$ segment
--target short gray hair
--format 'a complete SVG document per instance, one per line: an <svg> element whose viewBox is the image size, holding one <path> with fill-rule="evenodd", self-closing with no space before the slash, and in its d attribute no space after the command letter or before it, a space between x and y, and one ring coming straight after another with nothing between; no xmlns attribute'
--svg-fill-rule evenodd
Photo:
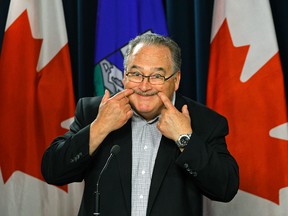
<svg viewBox="0 0 288 216"><path fill-rule="evenodd" d="M182 63L181 54L181 50L177 43L170 38L168 37L153 33L146 33L141 35L140 35L131 40L130 41L124 57L124 70L126 70L127 69L128 59L131 54L136 46L137 45L141 43L148 45L161 45L166 47L170 49L172 59L173 67L173 71L174 73L180 70L181 68L181 61Z"/></svg>

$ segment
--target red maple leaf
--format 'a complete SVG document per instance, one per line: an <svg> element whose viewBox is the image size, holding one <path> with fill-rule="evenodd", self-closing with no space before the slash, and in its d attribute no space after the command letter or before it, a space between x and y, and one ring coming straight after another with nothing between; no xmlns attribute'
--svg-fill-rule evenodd
<svg viewBox="0 0 288 216"><path fill-rule="evenodd" d="M227 117L229 122L230 132L227 138L228 148L235 157L240 167L240 189L269 200L279 204L279 190L288 186L288 148L287 141L273 138L269 136L269 131L273 128L288 121L282 70L278 53L274 56L253 76L246 82L241 82L240 77L247 54L249 50L249 46L235 47L232 41L227 23L225 21L211 44L210 68L208 81L207 98L207 105L213 108Z"/></svg>
<svg viewBox="0 0 288 216"><path fill-rule="evenodd" d="M40 168L42 155L47 147L56 136L67 132L60 125L61 122L73 116L75 108L72 84L71 70L69 60L69 52L67 44L40 72L36 71L42 40L37 39L33 39L27 13L25 10L9 28L5 33L0 61L0 76L1 84L0 99L1 103L0 110L1 115L0 146L0 164L3 177L4 183L9 179L13 172L18 170L42 180L43 180ZM67 191L67 186L62 188Z"/></svg>

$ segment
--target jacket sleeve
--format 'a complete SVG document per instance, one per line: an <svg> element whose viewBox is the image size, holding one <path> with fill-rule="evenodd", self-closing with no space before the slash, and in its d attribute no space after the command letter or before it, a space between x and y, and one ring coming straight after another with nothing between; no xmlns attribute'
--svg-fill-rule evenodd
<svg viewBox="0 0 288 216"><path fill-rule="evenodd" d="M77 104L74 121L71 125L70 129L67 133L62 136L57 137L46 150L42 158L41 170L44 178L49 184L62 185L67 184L73 182L80 182L83 180L85 172L89 166L91 160L91 156L89 154L89 138L90 122L85 119L83 114L84 112L84 102L81 98Z"/></svg>
<svg viewBox="0 0 288 216"><path fill-rule="evenodd" d="M226 119L222 116L215 114L212 119L207 121L206 117L201 120L200 126L194 125L193 133L189 142L184 151L180 155L176 162L186 172L188 177L196 184L202 193L204 195L213 200L225 202L231 201L238 191L239 185L239 172L237 162L229 152L227 148L225 137L228 133L228 124Z"/></svg>

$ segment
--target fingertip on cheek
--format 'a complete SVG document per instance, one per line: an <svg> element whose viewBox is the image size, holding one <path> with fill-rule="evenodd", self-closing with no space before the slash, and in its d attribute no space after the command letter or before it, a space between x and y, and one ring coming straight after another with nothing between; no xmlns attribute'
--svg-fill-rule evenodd
<svg viewBox="0 0 288 216"><path fill-rule="evenodd" d="M163 104L163 94L165 93L162 92L158 92L157 96L158 94L158 96L162 102Z"/></svg>
<svg viewBox="0 0 288 216"><path fill-rule="evenodd" d="M130 89L125 89L125 97L128 97L134 93L134 90L129 88Z"/></svg>
<svg viewBox="0 0 288 216"><path fill-rule="evenodd" d="M130 88L129 87L129 91L132 93L136 92L135 91L134 89Z"/></svg>

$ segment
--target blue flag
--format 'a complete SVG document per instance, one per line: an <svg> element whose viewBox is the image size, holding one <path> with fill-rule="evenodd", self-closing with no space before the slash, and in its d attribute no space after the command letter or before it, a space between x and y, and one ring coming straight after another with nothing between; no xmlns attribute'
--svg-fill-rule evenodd
<svg viewBox="0 0 288 216"><path fill-rule="evenodd" d="M128 42L133 38L140 34L143 34L148 32L152 32L164 35L168 34L164 11L163 0L117 0L111 1L103 0L98 0L98 6L96 28L94 81L95 95L103 95L106 88L112 93L115 93L123 89L122 78L123 80L123 58Z"/></svg>

